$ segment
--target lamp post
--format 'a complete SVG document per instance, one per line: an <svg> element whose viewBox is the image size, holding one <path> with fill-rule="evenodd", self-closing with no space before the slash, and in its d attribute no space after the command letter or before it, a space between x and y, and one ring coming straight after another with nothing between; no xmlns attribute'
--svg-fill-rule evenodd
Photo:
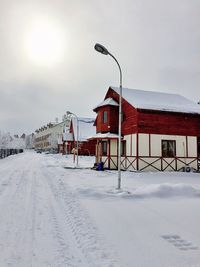
<svg viewBox="0 0 200 267"><path fill-rule="evenodd" d="M72 116L72 115L76 118L77 124L77 136L76 137L77 141L76 139L77 151L77 155L76 162L77 168L78 166L78 149L79 135L79 124L77 115L76 115L73 113L69 111L67 111L66 114Z"/></svg>
<svg viewBox="0 0 200 267"><path fill-rule="evenodd" d="M121 131L122 113L122 73L120 65L116 58L106 49L103 45L96 43L94 47L96 51L104 55L110 55L114 60L117 64L119 69L120 75L120 86L119 109L119 117L118 134L118 185L117 189L120 189L121 187Z"/></svg>

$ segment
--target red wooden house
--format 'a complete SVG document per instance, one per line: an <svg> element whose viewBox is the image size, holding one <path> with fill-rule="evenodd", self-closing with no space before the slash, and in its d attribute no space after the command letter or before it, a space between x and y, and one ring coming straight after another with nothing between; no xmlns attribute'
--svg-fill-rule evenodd
<svg viewBox="0 0 200 267"><path fill-rule="evenodd" d="M93 140L88 140L87 138L95 133L94 119L88 118L74 118L74 116L71 120L69 131L68 133L64 133L63 135L64 147L64 153L71 153L75 152L76 154L77 144L77 129L78 131L78 149L79 155L95 155L95 150L96 142Z"/></svg>
<svg viewBox="0 0 200 267"><path fill-rule="evenodd" d="M183 167L188 166L198 171L198 158L200 155L200 105L193 102L180 95L123 88L122 93L122 155L121 168L125 170L144 170L149 171L156 170L160 171L181 170ZM98 105L94 110L97 114L95 123L96 127L96 134L91 138L97 142L96 149L96 162L104 162L104 167L110 169L117 169L118 141L118 130L119 88L114 87L110 87L107 92L103 102Z"/></svg>

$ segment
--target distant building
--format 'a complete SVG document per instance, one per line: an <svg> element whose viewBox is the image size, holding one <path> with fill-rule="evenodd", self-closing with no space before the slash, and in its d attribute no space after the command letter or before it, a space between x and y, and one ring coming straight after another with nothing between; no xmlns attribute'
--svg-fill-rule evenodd
<svg viewBox="0 0 200 267"><path fill-rule="evenodd" d="M181 170L184 166L189 166L195 170L199 169L198 163L200 158L200 106L180 95L146 91L123 88L122 97L122 135L121 140L122 144L121 163L121 168L125 170L156 171L176 171ZM107 92L103 102L98 105L94 110L97 114L95 123L96 127L96 134L91 137L90 140L96 140L96 163L103 162L105 168L112 169L118 169L117 159L118 155L118 133L119 99L119 88L114 87L110 87Z"/></svg>
<svg viewBox="0 0 200 267"><path fill-rule="evenodd" d="M32 134L26 135L25 140L25 147L28 149L34 149L35 141L35 136L33 132Z"/></svg>
<svg viewBox="0 0 200 267"><path fill-rule="evenodd" d="M69 128L70 120L65 116L62 121L62 122L59 123L58 120L54 123L49 123L46 125L41 127L35 131L35 140L34 142L35 150L48 151L53 151L58 152L63 143L62 139L63 135L63 132L65 128Z"/></svg>

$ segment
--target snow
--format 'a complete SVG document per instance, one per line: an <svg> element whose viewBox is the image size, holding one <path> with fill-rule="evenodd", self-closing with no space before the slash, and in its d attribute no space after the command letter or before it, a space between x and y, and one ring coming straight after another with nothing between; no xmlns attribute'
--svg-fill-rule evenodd
<svg viewBox="0 0 200 267"><path fill-rule="evenodd" d="M122 91L122 97L134 107L137 108L155 110L167 111L176 112L187 113L200 114L200 105L182 96L177 94L173 94L157 92L134 89L123 88ZM111 87L111 89L112 89L119 94L119 88L115 87Z"/></svg>
<svg viewBox="0 0 200 267"><path fill-rule="evenodd" d="M95 119L93 118L84 118L78 117L78 137L79 141L86 141L88 137L96 133L96 126L95 128L94 123ZM76 142L77 136L77 118L75 118L73 117L72 119L74 135L75 140Z"/></svg>
<svg viewBox="0 0 200 267"><path fill-rule="evenodd" d="M115 134L109 132L107 133L98 133L92 136L89 136L88 139L115 139L119 137L117 136L119 135Z"/></svg>
<svg viewBox="0 0 200 267"><path fill-rule="evenodd" d="M0 149L24 149L26 144L25 143L25 139L21 137L21 138L9 135L11 134L9 133L1 133L1 130L0 133Z"/></svg>
<svg viewBox="0 0 200 267"><path fill-rule="evenodd" d="M7 148L10 149L24 149L25 147L25 139L21 138L17 138L13 137L11 141L7 144Z"/></svg>
<svg viewBox="0 0 200 267"><path fill-rule="evenodd" d="M119 105L116 101L111 98L108 98L106 99L94 108L94 110L100 107L108 105L116 106L120 106Z"/></svg>
<svg viewBox="0 0 200 267"><path fill-rule="evenodd" d="M68 132L69 133L63 133L63 141L73 141L73 134Z"/></svg>
<svg viewBox="0 0 200 267"><path fill-rule="evenodd" d="M0 160L0 209L1 213L0 228L0 266L27 267L63 267L68 266L79 267L150 267L200 267L200 230L199 226L200 216L199 210L200 206L200 173L167 172L163 173L122 172L122 190L116 190L117 182L117 171L95 171L90 169L95 161L93 157L79 157L79 169L75 168L72 155L63 156L59 154L39 154L27 151L23 153Z"/></svg>

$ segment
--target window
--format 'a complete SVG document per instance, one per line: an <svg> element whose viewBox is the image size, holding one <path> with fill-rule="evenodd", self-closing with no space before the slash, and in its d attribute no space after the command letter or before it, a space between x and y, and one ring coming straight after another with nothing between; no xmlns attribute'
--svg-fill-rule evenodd
<svg viewBox="0 0 200 267"><path fill-rule="evenodd" d="M176 153L176 142L171 140L162 140L162 156L165 157L175 157Z"/></svg>
<svg viewBox="0 0 200 267"><path fill-rule="evenodd" d="M126 118L124 113L122 111L121 116L121 122L124 122Z"/></svg>
<svg viewBox="0 0 200 267"><path fill-rule="evenodd" d="M121 156L126 156L126 141L122 141L121 144Z"/></svg>
<svg viewBox="0 0 200 267"><path fill-rule="evenodd" d="M103 114L103 123L107 123L108 119L108 116L107 111L104 111Z"/></svg>
<svg viewBox="0 0 200 267"><path fill-rule="evenodd" d="M107 141L102 141L102 154L103 156L107 156Z"/></svg>
<svg viewBox="0 0 200 267"><path fill-rule="evenodd" d="M200 137L198 137L197 140L197 148L198 158L200 158Z"/></svg>

